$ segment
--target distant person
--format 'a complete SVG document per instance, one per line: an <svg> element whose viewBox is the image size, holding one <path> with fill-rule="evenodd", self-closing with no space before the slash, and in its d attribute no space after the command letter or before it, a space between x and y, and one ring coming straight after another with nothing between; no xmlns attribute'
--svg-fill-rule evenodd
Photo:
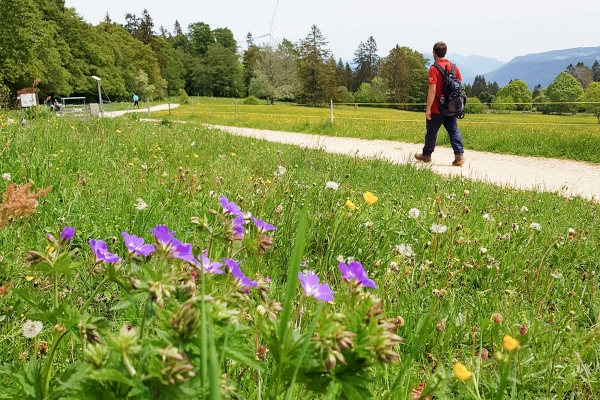
<svg viewBox="0 0 600 400"><path fill-rule="evenodd" d="M458 68L445 58L447 51L447 46L444 42L439 42L434 45L433 50L434 64L430 67L428 75L429 90L428 91L426 111L426 129L425 142L422 154L415 154L415 158L420 161L428 163L431 162L431 155L434 151L437 139L437 134L442 124L448 133L455 156L452 166L462 166L465 162L464 155L464 149L460 132L457 126L457 115L453 113L448 113L445 115L440 114L439 101L443 96L444 77L438 66L444 70L450 72L454 69L456 78L462 81L462 77Z"/></svg>
<svg viewBox="0 0 600 400"><path fill-rule="evenodd" d="M134 104L133 107L134 109L138 108L139 110L139 98L135 93L133 96L133 100Z"/></svg>

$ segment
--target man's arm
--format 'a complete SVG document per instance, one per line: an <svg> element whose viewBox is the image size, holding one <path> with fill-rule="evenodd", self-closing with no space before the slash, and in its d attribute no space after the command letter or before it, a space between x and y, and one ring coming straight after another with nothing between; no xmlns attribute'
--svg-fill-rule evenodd
<svg viewBox="0 0 600 400"><path fill-rule="evenodd" d="M431 110L436 94L436 84L429 84L429 87L427 99L426 114L426 118L427 120L431 120Z"/></svg>

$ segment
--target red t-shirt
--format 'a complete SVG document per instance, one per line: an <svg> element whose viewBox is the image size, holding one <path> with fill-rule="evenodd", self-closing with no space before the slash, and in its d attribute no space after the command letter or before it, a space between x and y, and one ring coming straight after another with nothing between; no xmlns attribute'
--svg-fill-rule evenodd
<svg viewBox="0 0 600 400"><path fill-rule="evenodd" d="M433 65L429 68L428 79L428 84L436 84L436 96L432 105L431 110L432 114L439 114L438 99L442 96L443 88L443 77L439 70ZM446 59L439 59L436 63L440 65L444 69L451 70L451 62ZM456 66L456 77L462 81L462 77L460 72L458 66Z"/></svg>

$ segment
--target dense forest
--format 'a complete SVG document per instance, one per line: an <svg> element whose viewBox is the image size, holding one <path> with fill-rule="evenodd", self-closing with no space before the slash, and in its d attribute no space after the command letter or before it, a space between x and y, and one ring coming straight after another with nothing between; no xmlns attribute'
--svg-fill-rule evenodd
<svg viewBox="0 0 600 400"><path fill-rule="evenodd" d="M293 101L313 105L330 102L367 103L422 103L426 101L428 60L418 51L397 45L381 58L375 39L371 36L357 46L352 63L335 59L321 30L313 25L304 39L294 43L284 38L281 43L257 44L249 32L242 47L229 28L213 28L205 22L191 23L185 30L177 20L171 30L155 26L151 15L145 10L139 15L127 13L124 24L114 23L108 13L100 24L95 25L85 22L75 9L65 7L64 0L0 0L0 103L10 105L16 91L26 87L38 87L42 96L51 95L65 96L72 95L95 97L97 90L93 75L101 77L104 95L113 101L131 98L134 93L145 99L192 95L231 97L253 96L272 101ZM544 112L598 111L592 106L555 106L547 104L553 102L600 102L600 66L597 60L590 68L582 63L568 66L548 88L536 87L532 93L524 82L516 79L502 88L480 76L465 86L470 112L480 112L486 107L501 110L536 110Z"/></svg>

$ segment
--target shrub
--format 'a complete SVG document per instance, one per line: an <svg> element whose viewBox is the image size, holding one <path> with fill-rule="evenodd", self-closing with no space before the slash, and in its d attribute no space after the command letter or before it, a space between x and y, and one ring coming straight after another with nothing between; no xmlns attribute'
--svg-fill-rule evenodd
<svg viewBox="0 0 600 400"><path fill-rule="evenodd" d="M249 96L244 100L243 104L248 105L258 105L260 104L260 100L255 96Z"/></svg>
<svg viewBox="0 0 600 400"><path fill-rule="evenodd" d="M485 110L485 107L480 100L476 97L468 97L465 106L465 113L470 114L483 114Z"/></svg>
<svg viewBox="0 0 600 400"><path fill-rule="evenodd" d="M179 89L179 103L182 104L188 104L189 102L189 97L187 93L184 89Z"/></svg>

